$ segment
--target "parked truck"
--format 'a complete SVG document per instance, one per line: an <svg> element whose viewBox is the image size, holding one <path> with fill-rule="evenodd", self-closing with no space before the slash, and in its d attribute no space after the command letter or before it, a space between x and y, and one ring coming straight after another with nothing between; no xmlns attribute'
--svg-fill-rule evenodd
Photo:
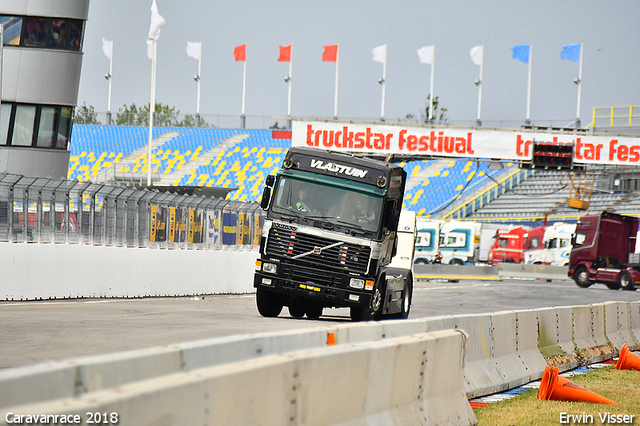
<svg viewBox="0 0 640 426"><path fill-rule="evenodd" d="M542 249L530 249L524 252L524 261L528 264L536 264L558 266L568 266L571 249L571 238L576 228L576 224L572 224L560 222L556 222L545 229L544 233Z"/></svg>
<svg viewBox="0 0 640 426"><path fill-rule="evenodd" d="M540 227L529 229L522 227L517 227L504 232L498 232L493 246L490 251L489 258L489 264L494 265L501 263L523 263L525 251L543 249L543 243L544 227Z"/></svg>
<svg viewBox="0 0 640 426"><path fill-rule="evenodd" d="M413 289L412 267L415 235L415 212L401 212L406 178L406 172L398 165L368 158L304 147L292 147L287 153L280 169L274 174L267 177L261 203L267 214L260 241L259 256L256 262L254 282L258 312L265 317L277 317L286 305L291 316L315 319L321 316L324 308L349 307L351 320L377 320L384 316L405 318L409 315Z"/></svg>
<svg viewBox="0 0 640 426"><path fill-rule="evenodd" d="M497 229L496 225L478 222L451 220L452 221L418 219L416 224L417 230L417 236L415 246L415 264L439 263L456 265L486 263L488 259L489 250L492 244Z"/></svg>
<svg viewBox="0 0 640 426"><path fill-rule="evenodd" d="M637 239L639 218L611 213L605 211L598 215L588 215L579 219L572 240L572 246L568 276L572 278L579 287L586 288L595 283L603 283L610 289L635 290L635 286L640 283L640 260L635 252Z"/></svg>

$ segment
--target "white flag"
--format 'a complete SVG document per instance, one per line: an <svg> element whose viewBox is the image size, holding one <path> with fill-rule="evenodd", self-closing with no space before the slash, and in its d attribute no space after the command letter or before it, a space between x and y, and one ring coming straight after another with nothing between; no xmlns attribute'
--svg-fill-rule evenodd
<svg viewBox="0 0 640 426"><path fill-rule="evenodd" d="M113 49L113 40L105 40L104 38L102 39L103 43L102 50L106 57L110 60L112 59Z"/></svg>
<svg viewBox="0 0 640 426"><path fill-rule="evenodd" d="M420 63L429 64L433 64L434 60L435 45L430 45L432 46L426 46L421 48L417 50L417 53L419 57Z"/></svg>
<svg viewBox="0 0 640 426"><path fill-rule="evenodd" d="M153 1L151 8L151 22L148 37L150 39L158 39L160 35L160 27L166 24L166 20L159 14L156 2L156 0Z"/></svg>
<svg viewBox="0 0 640 426"><path fill-rule="evenodd" d="M483 62L483 45L479 45L474 47L470 50L470 55L473 62L475 64L480 66Z"/></svg>
<svg viewBox="0 0 640 426"><path fill-rule="evenodd" d="M371 51L373 55L373 61L381 63L386 63L386 59L387 44L382 45L375 48Z"/></svg>
<svg viewBox="0 0 640 426"><path fill-rule="evenodd" d="M197 60L200 60L201 56L201 51L202 43L200 42L187 42L187 46L186 51L188 56L193 58Z"/></svg>
<svg viewBox="0 0 640 426"><path fill-rule="evenodd" d="M148 40L146 41L147 47L147 55L149 59L152 59L153 55L153 40Z"/></svg>

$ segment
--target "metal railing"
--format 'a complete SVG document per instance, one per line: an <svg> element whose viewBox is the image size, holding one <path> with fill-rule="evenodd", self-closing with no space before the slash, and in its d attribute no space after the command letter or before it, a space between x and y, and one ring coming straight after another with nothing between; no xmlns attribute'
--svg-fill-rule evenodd
<svg viewBox="0 0 640 426"><path fill-rule="evenodd" d="M605 107L593 107L593 118L591 124L587 127L610 126L640 126L640 106L609 106Z"/></svg>
<svg viewBox="0 0 640 426"><path fill-rule="evenodd" d="M253 250L258 246L265 216L258 204L191 195L182 195L150 189L139 189L88 182L71 181L63 179L39 178L6 173L1 173L0 178L0 242L25 243L60 243L128 247L139 247L179 249Z"/></svg>

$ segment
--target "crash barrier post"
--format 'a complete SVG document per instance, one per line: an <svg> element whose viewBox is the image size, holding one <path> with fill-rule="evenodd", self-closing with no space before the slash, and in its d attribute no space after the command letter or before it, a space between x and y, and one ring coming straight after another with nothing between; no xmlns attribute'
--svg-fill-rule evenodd
<svg viewBox="0 0 640 426"><path fill-rule="evenodd" d="M462 391L462 369L465 336L460 332L449 330L350 345L340 345L268 356L154 378L84 395L78 398L68 398L21 406L20 412L86 416L86 413L117 413L119 425L161 424L168 425L198 424L269 425L298 424L341 424L351 422L392 425L414 424L418 425L445 424L476 425L477 421ZM17 411L9 407L0 410L0 425L6 424L7 413Z"/></svg>

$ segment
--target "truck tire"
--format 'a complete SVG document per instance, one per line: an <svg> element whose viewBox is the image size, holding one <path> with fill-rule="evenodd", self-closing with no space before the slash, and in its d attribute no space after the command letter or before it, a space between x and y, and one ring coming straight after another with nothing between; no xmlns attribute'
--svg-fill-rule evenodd
<svg viewBox="0 0 640 426"><path fill-rule="evenodd" d="M283 304L280 295L261 288L257 288L256 301L258 310L261 315L265 317L277 317L281 312L284 305Z"/></svg>
<svg viewBox="0 0 640 426"><path fill-rule="evenodd" d="M322 314L323 310L323 306L320 304L311 302L306 304L306 309L305 307L307 318L312 319L312 320L319 319Z"/></svg>
<svg viewBox="0 0 640 426"><path fill-rule="evenodd" d="M581 266L577 267L573 274L573 278L575 282L578 286L582 288L586 288L590 287L594 282L589 279L589 274L587 268L581 265Z"/></svg>
<svg viewBox="0 0 640 426"><path fill-rule="evenodd" d="M608 289L613 290L618 290L620 289L620 285L619 282L606 282L605 285L606 285Z"/></svg>
<svg viewBox="0 0 640 426"><path fill-rule="evenodd" d="M413 285L413 277L410 272L405 281L405 287L403 291L401 313L396 314L395 318L402 319L407 319L409 315L410 310L412 301Z"/></svg>
<svg viewBox="0 0 640 426"><path fill-rule="evenodd" d="M295 318L302 318L305 314L305 308L301 300L292 300L289 305L288 308L290 315Z"/></svg>
<svg viewBox="0 0 640 426"><path fill-rule="evenodd" d="M384 287L384 283L386 279L384 275L378 280L378 284L374 289L370 305L367 307L352 307L350 310L350 316L353 321L376 321L380 319L382 314L384 302L384 293L385 289L379 287Z"/></svg>
<svg viewBox="0 0 640 426"><path fill-rule="evenodd" d="M634 291L635 291L636 287L635 289L634 281L631 275L628 271L623 271L619 274L618 279L618 283L623 290Z"/></svg>

